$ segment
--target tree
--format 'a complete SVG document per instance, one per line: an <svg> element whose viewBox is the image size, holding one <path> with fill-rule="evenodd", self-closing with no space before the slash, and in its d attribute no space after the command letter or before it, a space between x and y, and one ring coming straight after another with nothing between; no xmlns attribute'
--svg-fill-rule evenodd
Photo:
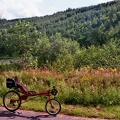
<svg viewBox="0 0 120 120"><path fill-rule="evenodd" d="M45 35L40 38L39 39L37 50L36 54L38 58L38 67L45 66L52 66L54 63L54 68L56 65L56 67L61 66L60 65L64 67L61 68L62 70L65 69L63 70L67 69L65 67L68 67L67 62L69 61L65 61L68 60L72 60L70 61L69 62L72 62L71 67L73 64L73 63L72 59L73 60L75 55L79 49L79 44L75 41L73 41L69 39L67 39L61 36L62 35L58 33L54 36L50 36L52 37L48 39L49 38ZM64 65L61 64L64 62ZM60 64L57 66L57 64L58 63Z"/></svg>
<svg viewBox="0 0 120 120"><path fill-rule="evenodd" d="M37 31L35 27L33 27L29 22L21 21L23 22L19 21L14 25L9 25L11 26L7 29L3 29L1 32L0 37L1 45L2 49L0 49L0 53L2 51L3 54L6 55L10 56L11 57L18 57L20 58L22 63L21 64L23 65L28 64L29 61L31 56L34 54L35 46L36 48L35 43L39 42L38 41L38 39L41 35L40 32Z"/></svg>
<svg viewBox="0 0 120 120"><path fill-rule="evenodd" d="M44 33L44 35L39 38L37 43L36 44L36 50L33 51L35 51L34 56L38 57L37 58L38 64L37 62L38 67L42 67L47 65L49 63L50 55L49 56L50 48L51 44L47 36L46 37L46 33Z"/></svg>

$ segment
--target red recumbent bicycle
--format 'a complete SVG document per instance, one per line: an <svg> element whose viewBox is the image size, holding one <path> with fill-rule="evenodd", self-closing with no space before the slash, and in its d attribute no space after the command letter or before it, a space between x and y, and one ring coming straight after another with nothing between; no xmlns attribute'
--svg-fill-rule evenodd
<svg viewBox="0 0 120 120"><path fill-rule="evenodd" d="M15 78L7 78L6 81L6 87L8 88L12 88L15 90L8 91L3 97L3 104L6 109L12 112L13 112L19 109L22 103L22 100L27 100L28 97L33 96L39 96L44 95L48 96L48 99L45 105L45 109L48 114L53 115L57 115L61 110L61 105L59 101L58 100L57 101L55 97L57 93L59 92L57 90L54 86L52 90L49 90L45 92L41 92L29 91L25 86L20 83L19 82L17 78L18 77L13 77ZM52 99L51 96L52 95L54 96Z"/></svg>

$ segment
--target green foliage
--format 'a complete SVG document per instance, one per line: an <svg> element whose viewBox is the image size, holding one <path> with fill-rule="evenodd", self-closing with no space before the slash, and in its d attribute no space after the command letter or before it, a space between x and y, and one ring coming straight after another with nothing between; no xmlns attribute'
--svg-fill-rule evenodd
<svg viewBox="0 0 120 120"><path fill-rule="evenodd" d="M65 70L72 69L74 66L74 56L77 52L79 49L79 44L75 41L70 40L65 38L60 35L62 34L57 33L56 35L51 37L52 38L48 38L46 35L42 36L39 40L39 43L37 48L36 53L38 60L38 67L44 66L56 68L59 70L63 71Z"/></svg>
<svg viewBox="0 0 120 120"><path fill-rule="evenodd" d="M95 106L99 104L102 104L107 106L112 105L116 105L120 104L120 95L119 95L120 93L119 88L116 86L111 86L113 85L108 86L107 85L105 89L103 85L102 87L102 81L97 81L97 84L101 86L98 86L94 84L90 85L90 83L91 81L83 81L81 84L81 82L73 88L73 86L69 84L69 86L64 88L64 91L60 94L63 94L64 98L61 101L65 103L66 104L70 104L74 105L78 104L87 105L95 105ZM118 85L120 84L118 83L117 83ZM91 80L93 81L95 80Z"/></svg>
<svg viewBox="0 0 120 120"><path fill-rule="evenodd" d="M72 71L74 70L68 72L68 75L66 75L66 73L59 74L48 70L42 70L44 71L38 70L34 70L34 69L30 71L12 71L1 73L0 78L0 94L1 98L2 96L6 91L7 89L5 85L5 76L10 77L14 75L17 75L19 79L19 81L25 85L30 90L40 91L44 91L48 90L54 86L58 89L59 93L57 97L60 101L60 102L65 104L80 105L95 105L93 106L102 105L108 106L115 105L120 105L120 88L119 90L120 82L120 77L118 73L116 72L114 73L107 70L102 72L98 70L99 71L95 70L90 71L86 69L86 70L82 69L76 73L76 71Z"/></svg>
<svg viewBox="0 0 120 120"><path fill-rule="evenodd" d="M0 66L0 70L4 71L9 70L17 70L22 69L22 66L19 64L1 64Z"/></svg>
<svg viewBox="0 0 120 120"><path fill-rule="evenodd" d="M59 54L61 55L58 55L56 62L55 60L52 66L53 68L59 71L65 71L70 70L75 67L73 66L74 64L73 56L69 54L64 54L66 55Z"/></svg>
<svg viewBox="0 0 120 120"><path fill-rule="evenodd" d="M7 29L2 29L1 32L0 36L1 40L0 38L1 46L2 48L0 50L3 50L2 54L6 54L10 56L22 56L27 57L29 53L33 48L34 44L36 40L39 35L39 34L35 28L31 26L29 22L21 21L23 22L19 21L14 25L9 25L11 26Z"/></svg>
<svg viewBox="0 0 120 120"><path fill-rule="evenodd" d="M120 50L119 45L114 42L111 42L101 47L99 47L91 46L86 49L86 48L80 50L80 52L76 55L75 62L75 67L78 68L82 66L86 66L88 65L94 68L97 68L101 66L108 67L113 67L111 68L118 67L119 69L120 63L119 65L120 61Z"/></svg>
<svg viewBox="0 0 120 120"><path fill-rule="evenodd" d="M118 29L120 18L120 11L119 7L120 5L119 1L111 1L111 2L100 4L95 6L91 6L82 8L72 9L69 8L68 10L61 12L59 12L50 16L38 17L28 18L20 19L21 21L24 21L29 22L32 27L37 29L38 31L42 33L46 32L49 37L56 34L58 32L62 34L65 37L73 39L79 42L81 46L98 45L102 45L106 43L112 38L119 38L119 27ZM4 21L3 24L0 24L0 28L4 28L9 29L10 26L13 25L12 26L19 21L19 19L16 20L13 20L9 21L1 20ZM28 24L25 29L27 28L28 29L29 28ZM112 32L112 35L111 33L109 37L109 32ZM34 30L31 31L34 33ZM26 36L21 36L24 37Z"/></svg>
<svg viewBox="0 0 120 120"><path fill-rule="evenodd" d="M51 44L47 36L46 35L45 33L44 36L40 37L38 40L38 45L36 42L36 46L37 46L35 50L34 56L37 56L36 60L37 58L37 66L40 67L46 66L49 60L49 58L50 54L49 56L50 48Z"/></svg>
<svg viewBox="0 0 120 120"><path fill-rule="evenodd" d="M0 29L0 56L3 57L7 56L13 58L19 58L19 59L16 65L16 60L14 60L15 65L0 65L0 69L8 70L17 66L16 68L20 66L26 69L30 67L37 68L46 66L50 68L54 68L60 71L66 71L75 68L79 68L88 65L95 68L102 66L107 67L115 67L120 68L120 48L119 50L120 42L120 27L119 23L120 19L120 15L119 2L113 1L107 3L96 5L98 6L92 6L83 8L73 9L69 9L63 12L57 13L51 16L38 17L13 20L8 21L6 20L1 20Z"/></svg>

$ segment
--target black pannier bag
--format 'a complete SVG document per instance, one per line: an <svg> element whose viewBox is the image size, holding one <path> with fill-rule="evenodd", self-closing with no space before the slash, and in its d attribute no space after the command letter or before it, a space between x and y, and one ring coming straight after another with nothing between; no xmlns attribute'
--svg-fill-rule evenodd
<svg viewBox="0 0 120 120"><path fill-rule="evenodd" d="M16 87L16 85L15 80L11 78L7 78L6 81L6 86L7 88L11 88Z"/></svg>

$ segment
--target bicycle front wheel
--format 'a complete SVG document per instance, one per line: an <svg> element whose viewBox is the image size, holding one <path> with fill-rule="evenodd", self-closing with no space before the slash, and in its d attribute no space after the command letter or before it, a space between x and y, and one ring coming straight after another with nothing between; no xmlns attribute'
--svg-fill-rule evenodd
<svg viewBox="0 0 120 120"><path fill-rule="evenodd" d="M47 101L45 107L46 112L51 115L57 115L61 110L61 104L59 103L60 102L55 99L51 99Z"/></svg>
<svg viewBox="0 0 120 120"><path fill-rule="evenodd" d="M15 110L19 109L20 105L21 107L21 102L20 95L15 91L8 91L3 97L3 104L6 109L13 112L13 111L17 111Z"/></svg>

